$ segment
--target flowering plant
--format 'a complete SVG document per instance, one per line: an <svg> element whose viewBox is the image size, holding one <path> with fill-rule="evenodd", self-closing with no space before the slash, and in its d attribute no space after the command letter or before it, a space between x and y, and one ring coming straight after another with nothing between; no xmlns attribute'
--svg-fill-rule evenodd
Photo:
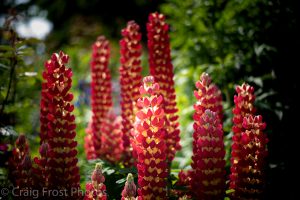
<svg viewBox="0 0 300 200"><path fill-rule="evenodd" d="M185 133L180 134L179 117L177 108L173 66L171 60L171 51L169 37L169 27L161 13L151 13L147 24L149 59L149 76L142 77L141 55L142 49L140 28L138 24L131 20L122 31L120 67L120 116L117 116L118 110L113 107L112 82L109 68L110 50L109 41L101 35L92 46L91 77L91 106L92 116L87 127L84 147L88 163L97 162L89 180L85 185L86 193L71 195L72 188L80 189L80 176L77 157L76 126L73 101L73 95L70 91L72 86L72 70L68 66L69 56L63 52L52 54L51 59L45 62L40 105L40 142L39 155L32 160L29 151L29 146L23 134L18 138L10 159L11 180L20 190L30 187L36 187L38 191L67 190L65 199L86 199L98 199L105 200L111 197L113 191L118 191L118 198L124 200L180 199L223 199L226 195L226 189L230 189L232 199L259 199L263 197L265 172L264 168L266 161L268 139L264 132L266 125L260 115L256 115L254 88L246 83L236 87L237 94L234 98L232 147L229 179L227 182L225 159L222 92L207 73L202 73L199 80L195 83L193 114L193 134L191 143L193 148L189 169L174 170L173 166L176 153L181 154L180 136L186 137ZM47 194L45 198L53 198ZM7 148L1 145L1 150ZM184 190L179 189L183 186Z"/></svg>

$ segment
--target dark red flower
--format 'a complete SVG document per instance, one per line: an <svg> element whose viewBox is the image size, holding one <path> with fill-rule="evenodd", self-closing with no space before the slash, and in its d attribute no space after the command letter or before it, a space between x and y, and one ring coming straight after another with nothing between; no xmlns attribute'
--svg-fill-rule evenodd
<svg viewBox="0 0 300 200"><path fill-rule="evenodd" d="M239 154L242 148L241 145L241 135L245 130L242 124L243 122L244 117L246 117L255 114L256 110L254 106L255 97L254 92L254 88L251 86L245 83L244 82L241 86L237 86L236 89L237 95L234 96L234 100L235 106L233 109L233 125L232 129L233 133L232 141L231 160L231 164L230 187L231 189L235 189L236 185L236 181L238 178L237 170L239 159L241 158Z"/></svg>
<svg viewBox="0 0 300 200"><path fill-rule="evenodd" d="M138 99L137 104L138 109L136 115L136 119L134 124L132 144L138 157L137 170L138 168L138 186L139 184L138 194L140 199L166 199L166 183L167 171L165 135L163 127L165 123L165 115L162 106L162 96L158 95L159 89L159 85L154 82L154 78L151 76L143 78L143 86L140 87L140 94L143 96Z"/></svg>
<svg viewBox="0 0 300 200"><path fill-rule="evenodd" d="M212 112L211 110L207 109L201 116L199 119L195 120L194 124L193 145L193 152L192 161L193 161L191 165L193 169L191 177L191 185L192 191L197 199L223 199L225 192L225 162L224 158L225 154L225 150L224 146L222 125L216 112ZM198 111L196 109L196 114Z"/></svg>
<svg viewBox="0 0 300 200"><path fill-rule="evenodd" d="M9 160L9 168L10 172L9 174L10 178L16 188L17 186L19 190L23 189L30 188L34 186L32 170L32 162L29 153L29 146L25 136L24 135L20 135L17 139L15 145L15 146L12 151L12 155Z"/></svg>
<svg viewBox="0 0 300 200"><path fill-rule="evenodd" d="M266 124L262 122L262 116L257 116L253 117L251 114L243 118L242 127L243 125L244 130L241 134L240 146L238 157L238 162L231 167L235 174L231 174L230 179L230 186L232 190L234 188L233 199L262 199L265 184L264 169L266 161L267 151L266 146L268 141L267 137L263 132L266 126Z"/></svg>
<svg viewBox="0 0 300 200"><path fill-rule="evenodd" d="M127 166L133 164L132 149L130 142L131 135L131 131L134 122L136 109L136 102L140 95L139 92L139 87L141 86L142 78L141 73L142 69L141 64L141 50L142 52L140 26L133 21L127 23L127 27L122 30L122 34L123 38L120 42L120 52L121 56L120 61L121 62L120 73L121 101L121 107L123 140L124 154L124 165Z"/></svg>
<svg viewBox="0 0 300 200"><path fill-rule="evenodd" d="M149 15L149 21L147 25L148 39L149 60L150 70L150 74L154 77L156 82L160 85L160 91L159 93L164 99L162 106L164 110L165 114L165 127L166 137L165 137L167 149L166 148L168 164L174 159L176 153L181 147L179 142L180 138L180 133L178 119L176 100L176 96L174 87L174 83L173 76L174 78L173 66L171 62L170 44L169 37L169 26L165 21L165 17L161 14L157 13L153 13Z"/></svg>
<svg viewBox="0 0 300 200"><path fill-rule="evenodd" d="M34 177L37 185L35 186L37 189L48 188L49 186L49 176L51 176L49 170L48 165L47 167L49 161L48 156L49 147L48 143L42 143L39 149L40 156L39 158L37 157L34 158L34 164L33 171L35 175Z"/></svg>

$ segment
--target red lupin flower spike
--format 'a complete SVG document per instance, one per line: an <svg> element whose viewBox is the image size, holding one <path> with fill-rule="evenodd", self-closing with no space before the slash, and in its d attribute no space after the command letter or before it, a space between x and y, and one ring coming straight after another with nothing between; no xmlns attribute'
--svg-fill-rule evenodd
<svg viewBox="0 0 300 200"><path fill-rule="evenodd" d="M122 196L121 200L135 200L136 198L136 185L135 185L133 176L130 172L127 177L126 182L124 188L122 192Z"/></svg>
<svg viewBox="0 0 300 200"><path fill-rule="evenodd" d="M91 97L92 119L92 130L94 149L96 155L95 156L99 158L101 155L101 124L103 120L112 106L112 92L111 75L108 66L110 54L110 49L108 40L104 36L100 36L97 40L92 47L93 49L91 65ZM94 157L93 155L89 157Z"/></svg>
<svg viewBox="0 0 300 200"><path fill-rule="evenodd" d="M118 163L120 160L123 152L122 133L121 129L122 127L121 122L121 118L119 115L118 117L111 111L110 111L105 119L102 121L101 130L102 135L101 136L101 140L102 146L101 144L102 157L112 163Z"/></svg>
<svg viewBox="0 0 300 200"><path fill-rule="evenodd" d="M262 199L265 184L264 169L266 161L267 151L266 146L268 142L267 136L263 132L267 124L263 123L261 115L253 117L251 114L246 117L244 117L242 125L244 129L241 135L240 147L239 154L239 159L238 164L234 165L233 172L238 176L230 176L231 180L234 184L230 184L232 190L234 188L233 199Z"/></svg>
<svg viewBox="0 0 300 200"><path fill-rule="evenodd" d="M222 126L218 117L217 113L210 111L212 110L207 109L198 120L195 119L194 128L195 131L193 135L193 149L192 164L193 172L191 178L191 183L192 191L197 199L220 199L224 198L225 190L225 159L224 161L225 151L223 139L223 133Z"/></svg>
<svg viewBox="0 0 300 200"><path fill-rule="evenodd" d="M105 178L102 173L102 165L99 163L97 163L93 172L92 173L91 178L91 182L88 182L86 185L86 191L85 195L84 200L105 200L107 199L106 192L106 186L104 185L105 179Z"/></svg>
<svg viewBox="0 0 300 200"><path fill-rule="evenodd" d="M77 165L77 151L76 149L77 143L74 139L76 135L75 128L75 117L72 113L74 106L71 102L73 98L73 94L69 92L72 81L72 70L66 66L70 57L61 51L59 54L54 53L51 57L52 58L45 63L45 69L43 73L43 77L44 81L42 91L41 110L41 116L46 117L46 121L41 120L41 123L48 123L46 124L41 124L41 132L43 127L47 127L46 131L43 134L43 143L48 143L48 148L42 146L41 159L44 159L42 154L47 155L47 165L46 167L49 174L46 181L50 188L71 190L71 188L79 188L79 169ZM44 110L44 99L47 99L47 116L42 116L45 114L42 110ZM43 163L39 163L39 159L35 159L38 165ZM46 148L47 153L43 151Z"/></svg>
<svg viewBox="0 0 300 200"><path fill-rule="evenodd" d="M149 21L147 25L148 39L149 58L150 72L160 87L160 92L159 94L163 96L164 100L162 105L165 112L166 122L165 128L166 132L167 158L169 165L174 158L176 153L181 147L179 143L180 137L179 125L178 120L178 111L176 103L176 96L174 86L174 79L173 66L171 62L170 46L169 35L169 26L165 21L165 17L161 14L157 13L153 13L149 15Z"/></svg>
<svg viewBox="0 0 300 200"><path fill-rule="evenodd" d="M127 23L127 27L122 30L122 34L123 38L120 42L120 52L121 56L120 61L121 62L120 73L121 99L122 124L124 155L124 162L125 166L133 164L132 155L132 148L130 142L131 135L131 131L134 122L136 109L136 102L140 95L139 92L139 87L141 86L142 78L141 73L142 69L141 64L141 50L142 52L140 26L133 21Z"/></svg>
<svg viewBox="0 0 300 200"><path fill-rule="evenodd" d="M233 109L233 129L232 127L233 134L232 141L231 160L230 158L231 164L231 174L230 189L234 189L236 184L235 181L237 178L236 168L240 158L239 153L241 149L241 135L245 130L242 125L244 117L255 114L256 110L254 106L255 97L254 92L254 88L251 86L245 83L244 82L241 86L237 86L236 89L237 95L234 96L234 100L235 106Z"/></svg>
<svg viewBox="0 0 300 200"><path fill-rule="evenodd" d="M13 182L14 186L21 190L22 189L31 188L34 184L33 185L32 170L32 164L31 159L29 153L29 146L25 136L24 135L20 135L17 139L15 145L15 146L12 151L12 155L9 160L10 178Z"/></svg>
<svg viewBox="0 0 300 200"><path fill-rule="evenodd" d="M162 103L163 99L161 95L158 95L159 89L159 85L154 82L154 78L151 76L143 78L143 86L140 87L140 94L142 95L137 102L138 110L136 114L136 119L133 131L134 138L132 140L132 144L137 154L138 158L137 168L138 170L138 183L139 187L138 191L139 199L166 199L166 185L167 169L166 154L165 152L166 148L164 130L163 128L165 123L164 111L162 107Z"/></svg>
<svg viewBox="0 0 300 200"><path fill-rule="evenodd" d="M86 156L88 160L96 159L96 155L94 147L93 137L92 126L92 120L90 120L88 124L88 126L85 130L86 136L85 134L84 141L84 148Z"/></svg>

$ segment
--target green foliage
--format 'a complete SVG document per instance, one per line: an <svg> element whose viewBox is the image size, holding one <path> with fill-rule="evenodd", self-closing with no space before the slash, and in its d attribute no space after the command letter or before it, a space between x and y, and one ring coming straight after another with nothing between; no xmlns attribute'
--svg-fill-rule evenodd
<svg viewBox="0 0 300 200"><path fill-rule="evenodd" d="M13 125L17 132L26 134L31 142L31 148L34 155L37 150L37 146L38 142L37 138L39 126L39 100L41 84L41 74L43 67L42 61L44 57L40 55L43 54L44 44L39 40L32 38L24 39L19 37L13 28L13 24L17 18L16 16L12 15L6 18L6 21L3 27L1 27L0 33L2 38L0 48L0 105L1 103L0 112L0 119L1 123L0 126L7 125Z"/></svg>

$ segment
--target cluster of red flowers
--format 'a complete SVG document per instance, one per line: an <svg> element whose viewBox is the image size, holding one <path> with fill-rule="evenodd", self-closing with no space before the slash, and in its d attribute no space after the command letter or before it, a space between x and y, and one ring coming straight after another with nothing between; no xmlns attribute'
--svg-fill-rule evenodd
<svg viewBox="0 0 300 200"><path fill-rule="evenodd" d="M166 123L164 127L166 136L165 138L167 149L167 158L169 165L174 158L176 153L181 147L179 142L180 138L180 133L178 119L178 110L176 104L176 96L174 86L174 79L173 66L171 62L170 44L169 37L169 26L165 21L165 17L161 14L157 13L153 13L149 15L149 21L147 25L148 37L149 62L150 74L154 77L156 82L159 84L160 88L159 94L164 98L162 106L165 112L165 123Z"/></svg>
<svg viewBox="0 0 300 200"><path fill-rule="evenodd" d="M75 117L72 113L74 107L71 102L73 98L73 94L69 92L72 81L72 70L66 66L70 57L62 52L58 54L54 53L49 60L45 64L45 70L43 73L43 78L45 81L42 85L41 114L40 116L41 124L41 144L40 151L41 157L34 159L36 165L35 170L39 177L39 183L43 183L43 186L46 186L50 188L66 189L77 188L79 187L79 169L77 165L78 159L76 158L77 152L76 148L77 143L74 139L76 135L75 128Z"/></svg>
<svg viewBox="0 0 300 200"><path fill-rule="evenodd" d="M29 146L27 141L24 135L20 135L17 139L15 143L15 146L12 152L12 157L10 157L9 161L10 173L10 177L14 184L20 188L18 189L23 189L32 187L33 186L32 167L31 159L29 153Z"/></svg>
<svg viewBox="0 0 300 200"><path fill-rule="evenodd" d="M48 153L49 147L48 143L42 143L39 149L40 156L39 158L37 157L34 158L34 162L35 164L33 169L35 174L35 177L37 177L37 188L39 188L39 189L44 187L47 188L49 187L49 181L47 181L49 176L50 176L50 172L48 166ZM41 181L43 182L40 182Z"/></svg>
<svg viewBox="0 0 300 200"><path fill-rule="evenodd" d="M196 97L197 101L197 102L194 106L195 111L194 118L196 124L197 122L205 111L207 109L217 113L219 120L222 120L223 113L222 102L222 97L221 92L217 86L211 82L211 80L210 76L206 73L202 73L200 77L200 80L196 82L196 88L199 89L194 91L194 96Z"/></svg>
<svg viewBox="0 0 300 200"><path fill-rule="evenodd" d="M240 157L239 152L241 148L241 134L245 131L242 125L244 117L255 114L254 101L255 101L254 88L247 84L245 83L240 86L237 86L236 89L237 95L234 96L234 100L235 106L233 110L233 124L234 124L232 128L233 132L232 142L231 161L230 189L235 189L236 187L236 182L238 174L236 170L237 168Z"/></svg>
<svg viewBox="0 0 300 200"><path fill-rule="evenodd" d="M260 115L254 117L250 115L244 118L243 123L244 132L242 132L241 139L241 148L239 152L239 161L235 169L237 174L237 178L235 187L234 198L262 199L263 197L265 175L264 170L265 163L265 159L267 155L266 145L268 141L267 137L263 132L266 126L266 124L262 122L262 118Z"/></svg>
<svg viewBox="0 0 300 200"><path fill-rule="evenodd" d="M108 40L104 36L100 36L97 40L92 47L93 49L91 65L91 106L92 112L91 131L87 132L86 141L86 153L88 159L92 159L101 157L101 126L102 122L107 115L109 111L112 107L112 92L111 77L110 72L108 68L108 64L110 55L110 49Z"/></svg>
<svg viewBox="0 0 300 200"><path fill-rule="evenodd" d="M193 192L197 199L221 199L225 189L225 159L224 161L225 152L223 138L223 133L221 121L222 115L222 101L221 92L215 84L211 83L211 79L208 74L204 73L200 76L200 80L196 82L196 87L198 90L193 92L197 100L194 106L195 111L194 116L193 152L192 160L193 160L191 165L193 170L190 172L191 186Z"/></svg>
<svg viewBox="0 0 300 200"><path fill-rule="evenodd" d="M230 183L230 189L235 190L231 197L234 199L246 198L251 199L260 199L263 197L264 181L264 166L267 153L266 147L268 140L266 136L263 132L266 126L266 124L262 122L262 116L254 116L256 110L253 104L255 100L254 91L253 87L244 83L243 85L236 88L238 95L234 97L235 107L233 110L234 115L233 120L234 124L233 129L234 134L232 148L231 166Z"/></svg>
<svg viewBox="0 0 300 200"><path fill-rule="evenodd" d="M240 142L241 134L244 130L242 125L244 117L255 114L256 110L254 106L255 97L254 92L254 88L247 84L245 83L240 86L236 86L236 91L238 95L235 95L234 98L235 108L234 106L233 112L234 116L233 117L233 121L234 125L232 129L234 134L233 139L234 143L239 144ZM235 157L235 151L232 152L232 157ZM236 149L234 147L233 145L233 151L234 150Z"/></svg>
<svg viewBox="0 0 300 200"><path fill-rule="evenodd" d="M121 56L120 60L121 64L120 71L121 102L122 118L122 126L124 154L124 165L127 166L133 164L132 153L132 148L130 142L131 135L131 131L134 122L136 109L136 102L139 97L139 88L141 84L142 78L141 73L142 69L141 64L141 55L142 51L141 40L141 35L139 31L140 27L133 20L127 23L127 27L122 30L122 34L123 38L120 42L120 52Z"/></svg>
<svg viewBox="0 0 300 200"><path fill-rule="evenodd" d="M161 199L166 199L166 183L167 173L166 152L165 133L163 128L165 123L164 111L162 107L162 103L163 99L161 95L158 95L159 91L159 85L154 82L154 78L151 76L143 78L143 86L140 87L140 93L142 97L139 98L137 102L138 110L136 114L136 120L134 126L134 136L132 144L137 154L138 158L137 168L138 170L138 186L139 184L138 194L140 199L152 199L156 198Z"/></svg>
<svg viewBox="0 0 300 200"><path fill-rule="evenodd" d="M191 184L192 190L197 198L198 199L222 199L225 191L225 159L224 161L225 152L223 138L223 133L222 126L218 117L216 113L211 111L207 109L202 115L198 121L194 123L193 146L193 154L192 159L193 161L191 165L193 169L191 180Z"/></svg>

